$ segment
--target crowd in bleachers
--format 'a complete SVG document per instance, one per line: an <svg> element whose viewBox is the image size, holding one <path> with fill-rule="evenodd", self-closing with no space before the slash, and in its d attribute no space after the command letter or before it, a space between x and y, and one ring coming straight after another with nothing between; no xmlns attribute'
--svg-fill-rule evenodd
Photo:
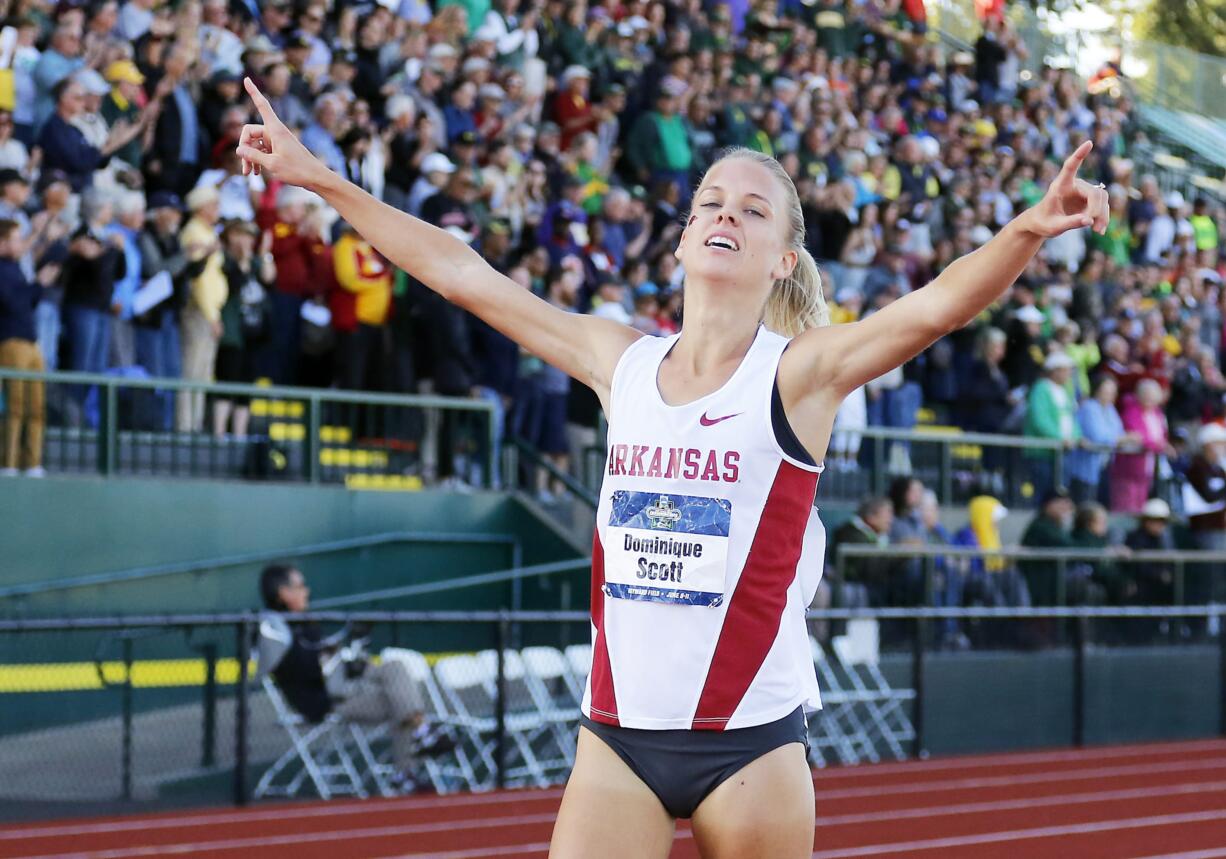
<svg viewBox="0 0 1226 859"><path fill-rule="evenodd" d="M1164 469L1177 469L1189 434L1222 414L1222 206L1169 193L1135 167L1130 149L1141 137L1118 65L1107 65L1090 83L1067 68L1026 72L1026 48L993 5L973 52L952 52L930 37L920 0L607 0L380 0L376 3L330 3L325 0L102 0L86 3L17 0L7 5L0 60L0 233L0 362L7 366L408 392L488 399L510 428L565 467L581 428L593 426L599 408L591 394L391 266L313 194L242 174L233 151L241 125L255 119L240 79L250 74L282 117L326 164L390 204L460 235L518 283L560 306L625 322L653 335L677 330L684 274L672 255L693 184L723 146L745 146L775 155L798 183L810 249L822 266L834 322L850 322L918 288L1038 199L1063 158L1084 138L1096 142L1086 176L1110 187L1113 217L1105 236L1072 232L1049 243L1010 292L980 320L852 395L839 414L829 462L835 470L857 469L862 426L913 427L921 407L964 429L1057 439L1069 449L1058 468L1050 452L1027 459L1038 494L1054 489L1058 472L1078 500L1100 499L1117 511L1138 513ZM243 436L249 429L244 403L184 393L160 412L157 428ZM39 472L42 391L10 392L4 468ZM68 425L82 422L84 387L55 405ZM22 444L16 421L31 423Z"/></svg>
<svg viewBox="0 0 1226 859"><path fill-rule="evenodd" d="M1048 490L1016 539L1005 540L1000 529L1009 511L994 497L985 493L972 498L966 508L965 526L952 530L943 523L936 494L915 477L899 477L892 482L887 495L865 498L854 514L831 533L828 547L827 578L816 604L861 607L907 606L1016 608L1059 605L1153 606L1218 601L1224 596L1220 562L1180 564L1135 553L1223 548L1225 505L1193 515L1186 526L1174 522L1170 504L1159 498L1148 499L1134 518L1111 520L1106 507L1093 499L1076 504L1066 488ZM943 647L964 648L971 644L959 620L941 619L938 640ZM1214 461L1226 453L1226 431L1214 427L1205 437L1205 447ZM846 546L886 548L905 551L845 554L839 550ZM1155 632L1153 625L1133 624L1127 634L1135 639ZM1028 550L1063 550L1065 557L1026 557ZM944 548L973 552L945 555Z"/></svg>

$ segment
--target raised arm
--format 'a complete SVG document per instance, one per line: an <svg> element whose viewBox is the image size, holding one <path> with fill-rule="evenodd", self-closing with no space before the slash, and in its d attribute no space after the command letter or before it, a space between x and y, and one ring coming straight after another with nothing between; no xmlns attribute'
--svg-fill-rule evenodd
<svg viewBox="0 0 1226 859"><path fill-rule="evenodd" d="M476 251L449 233L383 203L327 168L306 149L281 121L249 78L244 81L264 124L244 126L237 151L245 172L265 172L281 181L317 192L386 258L449 301L463 307L529 351L594 389L607 408L612 373L619 357L641 334L633 329L608 320L565 312L543 301L489 266Z"/></svg>
<svg viewBox="0 0 1226 859"><path fill-rule="evenodd" d="M993 302L1015 281L1046 239L1076 228L1093 227L1099 234L1106 231L1109 215L1106 190L1076 178L1077 170L1093 146L1087 140L1069 158L1039 204L1015 217L998 235L976 251L956 261L927 286L909 294L859 322L806 331L794 340L781 367L780 384L786 400L794 402L819 394L840 400L849 392L912 358L945 334L965 326Z"/></svg>

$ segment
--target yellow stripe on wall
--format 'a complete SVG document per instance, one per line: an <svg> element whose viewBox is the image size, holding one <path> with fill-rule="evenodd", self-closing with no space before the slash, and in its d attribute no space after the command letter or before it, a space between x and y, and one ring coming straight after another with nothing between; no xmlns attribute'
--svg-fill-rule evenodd
<svg viewBox="0 0 1226 859"><path fill-rule="evenodd" d="M95 663L47 663L47 664L0 665L0 693L62 692L71 691L96 690L104 688ZM206 662L200 659L142 660L133 663L131 680L134 688L165 688L199 686L204 685L206 674ZM237 682L239 671L238 660L231 658L217 660L216 679L218 683L232 685ZM108 684L119 685L125 682L125 664L118 661L102 662L102 673ZM254 661L249 668L249 673L254 673Z"/></svg>
<svg viewBox="0 0 1226 859"><path fill-rule="evenodd" d="M0 694L86 691L103 689L95 662L39 663L0 665ZM169 660L136 660L132 667L132 684L134 688L170 688L203 686L206 676L206 662L202 659L173 659ZM216 662L216 683L233 686L238 681L239 665L236 658L222 658ZM125 680L125 663L109 660L101 665L107 684L120 686ZM444 657L455 653L425 653L427 661L432 665ZM254 660L249 664L248 677L254 677L256 666ZM381 660L376 656L371 660L376 664Z"/></svg>

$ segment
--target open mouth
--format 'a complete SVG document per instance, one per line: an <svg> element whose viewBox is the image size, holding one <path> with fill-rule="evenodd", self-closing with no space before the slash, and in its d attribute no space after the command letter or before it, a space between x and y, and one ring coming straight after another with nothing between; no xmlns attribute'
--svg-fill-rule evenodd
<svg viewBox="0 0 1226 859"><path fill-rule="evenodd" d="M739 245L731 238L724 236L713 236L706 241L705 246L722 249L730 251L739 251Z"/></svg>

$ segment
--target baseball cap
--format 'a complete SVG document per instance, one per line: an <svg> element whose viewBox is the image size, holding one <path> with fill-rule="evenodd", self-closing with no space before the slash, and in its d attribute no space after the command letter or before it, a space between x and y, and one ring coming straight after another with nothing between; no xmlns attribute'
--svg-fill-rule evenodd
<svg viewBox="0 0 1226 859"><path fill-rule="evenodd" d="M1015 317L1020 321L1024 323L1042 323L1046 320L1042 312L1032 305L1028 305L1021 308L1015 313Z"/></svg>
<svg viewBox="0 0 1226 859"><path fill-rule="evenodd" d="M455 172L456 168L447 156L441 153L436 152L428 155L424 158L421 164L422 173L428 174L429 173L439 172L449 174Z"/></svg>
<svg viewBox="0 0 1226 859"><path fill-rule="evenodd" d="M1062 369L1070 369L1076 366L1074 362L1067 354L1061 352L1053 352L1046 357L1043 364L1043 370L1048 371Z"/></svg>
<svg viewBox="0 0 1226 859"><path fill-rule="evenodd" d="M144 84L145 77L131 60L116 60L107 66L104 75L105 79L113 83L124 82L136 84Z"/></svg>
<svg viewBox="0 0 1226 859"><path fill-rule="evenodd" d="M181 199L176 193L165 191L155 191L148 196L147 207L150 210L162 208L169 208L180 210L184 207Z"/></svg>
<svg viewBox="0 0 1226 859"><path fill-rule="evenodd" d="M1209 423L1200 428L1197 439L1199 444L1202 446L1213 443L1226 442L1226 428L1217 423Z"/></svg>
<svg viewBox="0 0 1226 859"><path fill-rule="evenodd" d="M1169 519L1171 515L1170 505L1162 499L1158 498L1151 498L1145 502L1141 510L1141 518L1148 519Z"/></svg>
<svg viewBox="0 0 1226 859"><path fill-rule="evenodd" d="M92 69L85 69L78 72L73 76L75 81L87 90L90 94L97 95L104 95L110 92L111 88L102 75Z"/></svg>
<svg viewBox="0 0 1226 859"><path fill-rule="evenodd" d="M300 31L295 31L286 41L285 46L286 50L299 49L310 49L313 45L311 39L305 34Z"/></svg>
<svg viewBox="0 0 1226 859"><path fill-rule="evenodd" d="M1040 506L1045 506L1056 500L1070 500L1071 497L1067 489L1061 486L1057 486L1047 491L1042 497Z"/></svg>
<svg viewBox="0 0 1226 859"><path fill-rule="evenodd" d="M678 97L684 94L688 90L688 86L683 80L671 75L664 78L660 84L660 89L661 93L671 97Z"/></svg>

